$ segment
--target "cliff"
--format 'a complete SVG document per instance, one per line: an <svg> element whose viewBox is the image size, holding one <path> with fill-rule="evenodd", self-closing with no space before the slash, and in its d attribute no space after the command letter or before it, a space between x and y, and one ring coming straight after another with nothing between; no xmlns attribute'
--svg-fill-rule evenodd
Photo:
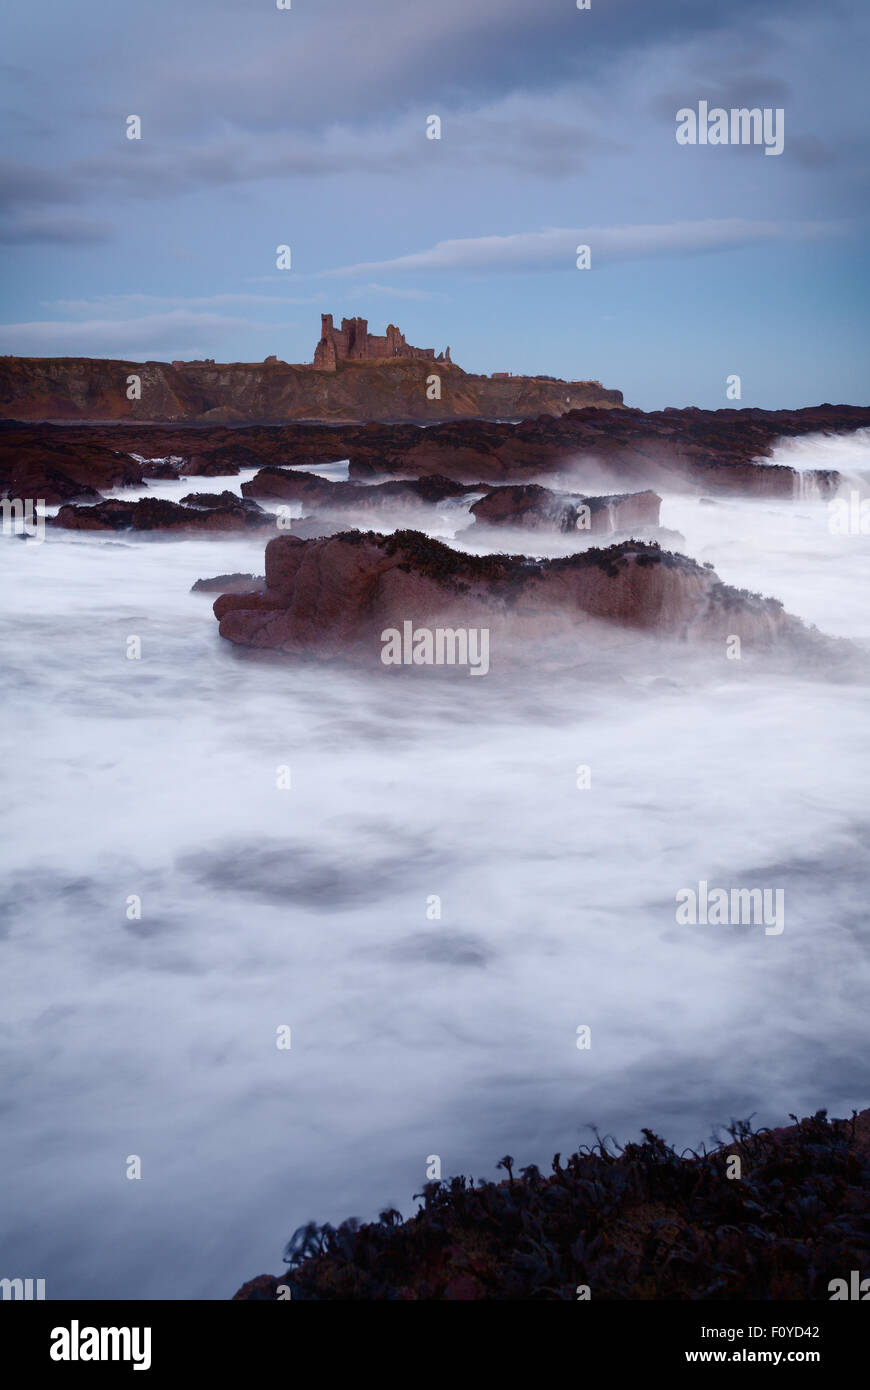
<svg viewBox="0 0 870 1390"><path fill-rule="evenodd" d="M375 360L340 360L325 369L279 362L217 364L212 362L167 363L81 358L0 357L0 414L16 420L74 421L183 422L210 424L298 421L436 421L461 417L514 418L545 412L553 415L588 405L621 406L622 394L593 382L565 382L526 377L500 379L472 376L448 360L409 356ZM139 399L127 399L129 377L139 377L142 391ZM431 376L439 377L440 397L432 399Z"/></svg>

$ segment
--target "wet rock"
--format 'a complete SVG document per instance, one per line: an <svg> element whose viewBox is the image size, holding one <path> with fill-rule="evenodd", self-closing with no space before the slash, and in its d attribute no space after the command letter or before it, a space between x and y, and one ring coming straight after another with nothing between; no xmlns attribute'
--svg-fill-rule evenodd
<svg viewBox="0 0 870 1390"><path fill-rule="evenodd" d="M506 486L489 492L469 508L477 523L493 526L511 526L562 532L586 531L590 534L609 534L638 526L654 527L658 525L661 499L652 491L629 494L593 496L555 492L536 484Z"/></svg>
<svg viewBox="0 0 870 1390"><path fill-rule="evenodd" d="M238 593L242 593L255 588L264 582L264 577L240 573L218 575L210 578L201 578L192 585L191 592Z"/></svg>
<svg viewBox="0 0 870 1390"><path fill-rule="evenodd" d="M141 467L126 453L114 450L94 441L83 441L74 445L63 442L50 432L8 426L0 429L0 494L26 499L41 499L48 505L86 498L99 498L101 491L142 481Z"/></svg>
<svg viewBox="0 0 870 1390"><path fill-rule="evenodd" d="M794 469L764 464L777 440L814 432L847 433L870 425L870 408L825 405L796 411L674 410L647 413L623 407L587 407L560 415L533 415L516 423L470 418L445 421L426 428L414 423L344 423L335 426L288 420L282 425L214 425L119 423L54 425L0 421L0 485L12 483L13 495L41 497L56 502L73 500L75 485L100 491L164 473L167 458L181 476L237 474L241 467L284 468L348 460L351 483L381 478L422 480L433 475L465 485L544 483L558 473L567 478L578 469L601 480L595 487L603 493L669 487L712 495L800 496L799 476ZM829 496L838 483L838 474L820 469L812 481L820 496ZM346 370L368 369L368 364L350 364ZM137 464L129 454L136 453L147 462ZM273 366L261 370L273 374L283 369Z"/></svg>
<svg viewBox="0 0 870 1390"><path fill-rule="evenodd" d="M841 1298L858 1298L860 1281L866 1273L866 1230L870 1212L870 1110L848 1120L831 1120L823 1110L785 1129L753 1131L749 1122L731 1123L732 1142L680 1153L647 1128L641 1142L585 1147L563 1161L557 1153L548 1172L533 1164L520 1168L508 1154L497 1165L508 1177L498 1182L456 1176L425 1184L419 1209L405 1221L392 1207L382 1212L378 1223L342 1222L337 1229L311 1222L295 1231L284 1247L284 1274L250 1279L234 1296L235 1300L353 1301L577 1301L579 1284L604 1301L829 1301L836 1287ZM741 1160L740 1181L729 1181L734 1154Z"/></svg>
<svg viewBox="0 0 870 1390"><path fill-rule="evenodd" d="M241 485L241 492L246 497L267 499L300 501L317 511L350 510L361 508L381 509L422 506L479 490L478 484L462 484L446 477L428 476L419 479L382 482L370 484L329 480L312 473L275 467L268 467L261 470L250 480Z"/></svg>
<svg viewBox="0 0 870 1390"><path fill-rule="evenodd" d="M262 509L254 502L249 499L244 499L231 491L225 490L219 493L191 493L179 500L182 505L208 510L219 510L240 507L255 514L262 514Z"/></svg>
<svg viewBox="0 0 870 1390"><path fill-rule="evenodd" d="M196 531L214 534L273 528L275 521L254 502L227 493L208 506L186 506L163 499L145 498L135 501L111 499L92 506L64 505L49 525L75 530Z"/></svg>
<svg viewBox="0 0 870 1390"><path fill-rule="evenodd" d="M354 531L307 541L291 535L276 537L267 545L265 582L257 590L243 594L223 593L213 605L221 636L241 645L290 653L371 661L380 658L382 631L405 624L489 629L494 637L524 640L562 635L570 637L598 622L699 640L714 640L737 634L747 646L772 646L779 642L808 640L807 631L776 602L722 585L714 573L688 558L646 543L630 541L561 558L533 562L523 556L463 554L412 530L388 536Z"/></svg>

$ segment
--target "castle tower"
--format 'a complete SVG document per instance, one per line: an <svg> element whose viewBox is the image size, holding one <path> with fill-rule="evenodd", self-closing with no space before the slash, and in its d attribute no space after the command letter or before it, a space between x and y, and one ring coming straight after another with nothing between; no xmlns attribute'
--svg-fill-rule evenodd
<svg viewBox="0 0 870 1390"><path fill-rule="evenodd" d="M334 335L333 318L332 314L321 314L322 321L321 338L315 349L313 366L318 370L337 371L337 358Z"/></svg>
<svg viewBox="0 0 870 1390"><path fill-rule="evenodd" d="M332 313L321 316L321 336L314 353L314 367L320 370L336 371L339 362L407 358L435 361L435 350L412 347L407 342L405 336L395 324L388 324L385 336L369 334L367 318L342 318L340 330L335 328ZM442 360L451 361L449 347Z"/></svg>

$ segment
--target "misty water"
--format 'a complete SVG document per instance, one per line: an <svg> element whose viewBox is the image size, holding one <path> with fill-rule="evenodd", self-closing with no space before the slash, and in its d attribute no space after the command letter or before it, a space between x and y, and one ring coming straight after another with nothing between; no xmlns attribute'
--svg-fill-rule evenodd
<svg viewBox="0 0 870 1390"><path fill-rule="evenodd" d="M698 1145L733 1117L777 1124L824 1106L837 1115L868 1104L870 689L862 662L848 672L747 660L632 636L580 643L561 673L549 660L493 667L489 676L257 660L219 638L209 595L189 592L196 578L235 571L262 573L263 538L177 539L50 531L43 545L0 536L3 774L0 963L3 978L0 1275L47 1278L47 1297L228 1298L246 1278L280 1271L283 1243L300 1223L413 1211L432 1154L444 1172L493 1177L502 1154L542 1166L592 1138L591 1125L624 1141L648 1125L679 1145ZM870 537L831 535L823 501L715 500L667 493L661 520L726 582L779 597L796 616L870 651ZM704 878L712 885L785 889L785 931L768 936L760 926L677 926L674 895ZM841 467L865 487L870 448L861 437L784 444L777 458L804 468ZM150 495L237 488L240 478L152 484ZM548 554L543 538L510 534L510 549ZM431 529L443 535L468 518L445 509ZM141 661L126 659L128 636L141 637ZM141 1157L141 1181L126 1178L129 1155ZM592 1028L590 1049L576 1048L578 1025ZM290 1051L275 1046L280 1026L292 1028ZM579 764L591 767L591 788L576 787ZM441 897L441 920L426 917L430 896ZM127 918L130 895L141 897L141 919Z"/></svg>

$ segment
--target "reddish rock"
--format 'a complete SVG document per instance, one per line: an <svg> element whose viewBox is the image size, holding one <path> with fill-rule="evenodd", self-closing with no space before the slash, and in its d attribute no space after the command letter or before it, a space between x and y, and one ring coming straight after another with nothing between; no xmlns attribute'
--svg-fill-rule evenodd
<svg viewBox="0 0 870 1390"><path fill-rule="evenodd" d="M241 466L237 457L238 451L232 448L226 449L219 448L203 454L198 453L185 460L178 470L179 476L230 476L238 474ZM249 456L245 455L245 461L248 462Z"/></svg>
<svg viewBox="0 0 870 1390"><path fill-rule="evenodd" d="M263 577L249 574L235 573L219 575L209 578L202 578L196 581L191 588L191 592L240 593L251 591L264 582Z"/></svg>
<svg viewBox="0 0 870 1390"><path fill-rule="evenodd" d="M296 423L242 427L106 423L91 425L31 425L0 421L0 491L58 502L154 476L175 476L177 467L164 461L179 457L178 474L236 474L241 466L274 468L349 460L351 484L383 476L421 482L432 474L466 486L542 482L585 461L593 463L603 481L617 491L633 491L650 486L788 497L797 490L797 475L793 469L762 464L776 441L813 432L848 432L870 425L870 408L828 405L796 411L667 411L648 413L621 408L573 410L560 417L538 416L513 424L468 418L423 428L414 424L345 424L336 426ZM839 483L837 474L820 470L815 480L825 496ZM369 370L366 363L355 363L346 370ZM161 462L135 462L130 453Z"/></svg>
<svg viewBox="0 0 870 1390"><path fill-rule="evenodd" d="M652 491L596 496L555 492L536 484L508 486L491 491L469 508L477 523L495 526L511 526L562 532L584 531L591 535L612 533L626 530L634 526L655 527L659 524L660 497Z"/></svg>
<svg viewBox="0 0 870 1390"><path fill-rule="evenodd" d="M780 641L811 642L813 637L775 601L723 586L712 570L648 544L633 541L544 562L508 555L465 555L413 531L399 531L388 538L374 533L344 532L332 537L304 541L292 535L276 537L266 547L266 582L256 591L243 594L223 593L213 605L221 636L244 646L326 658L338 656L377 662L381 652L381 632L410 621L415 625L490 629L493 639L573 635L596 620L703 641L737 634L746 646L770 646Z"/></svg>
<svg viewBox="0 0 870 1390"><path fill-rule="evenodd" d="M264 1275L254 1278L243 1285L233 1297L233 1301L274 1301L277 1297L278 1288L281 1283L280 1279L271 1276Z"/></svg>
<svg viewBox="0 0 870 1390"><path fill-rule="evenodd" d="M294 1301L576 1301L578 1284L586 1284L595 1301L830 1301L836 1281L848 1289L866 1274L867 1224L870 1207L870 1110L851 1120L829 1120L822 1111L785 1129L753 1131L747 1122L730 1126L733 1143L679 1153L647 1128L640 1143L588 1145L564 1161L557 1152L549 1174L531 1164L514 1177L512 1158L501 1160L510 1177L502 1182L457 1177L425 1185L418 1210L406 1220L390 1209L376 1222L343 1221L337 1229L311 1221L296 1230L284 1248L285 1273L249 1280L234 1296L236 1300L271 1301L288 1292ZM741 1180L733 1183L729 1157L737 1152L741 1159Z"/></svg>
<svg viewBox="0 0 870 1390"><path fill-rule="evenodd" d="M479 485L458 483L450 479L435 476L376 484L355 483L329 480L305 471L268 467L261 470L249 481L240 485L243 496L273 500L298 500L319 511L361 508L418 507L424 504L434 504L448 497L459 496L479 490Z"/></svg>
<svg viewBox="0 0 870 1390"><path fill-rule="evenodd" d="M102 490L142 482L141 468L127 453L114 450L93 439L71 445L39 430L13 428L0 431L0 493L13 497L40 499L51 505L82 498L97 498Z"/></svg>
<svg viewBox="0 0 870 1390"><path fill-rule="evenodd" d="M272 529L275 521L255 503L226 492L210 506L184 506L164 499L148 498L137 500L112 499L92 506L64 505L49 525L78 530L134 530L138 531L187 530L220 533Z"/></svg>
<svg viewBox="0 0 870 1390"><path fill-rule="evenodd" d="M139 464L143 478L149 480L173 480L179 477L179 466L184 460L173 462L168 459L145 459Z"/></svg>
<svg viewBox="0 0 870 1390"><path fill-rule="evenodd" d="M475 478L511 484L591 465L618 485L642 484L787 497L794 495L797 475L791 468L763 464L777 440L815 432L848 432L870 425L870 407L822 406L795 411L701 411L693 408L648 413L626 408L572 410L559 417L539 416L516 424L466 420L445 423L424 430L403 426L393 439L348 439L351 477L369 477L373 469L383 474L422 475L435 473L461 480ZM835 491L839 481L837 473L821 471L817 479L824 494Z"/></svg>
<svg viewBox="0 0 870 1390"><path fill-rule="evenodd" d="M180 499L180 505L209 510L222 510L228 508L240 508L249 512L253 515L262 515L262 509L255 503L240 497L231 491L225 490L219 493L191 493Z"/></svg>
<svg viewBox="0 0 870 1390"><path fill-rule="evenodd" d="M276 362L216 363L212 360L138 363L103 359L0 358L0 396L10 417L29 420L166 421L186 420L218 425L249 421L405 419L428 421L472 415L514 419L544 409L557 413L588 404L621 405L623 395L596 382L566 382L547 377L516 377L498 380L465 372L450 360L449 351L436 360L433 350L412 348L393 324L383 337L369 335L365 319L344 320L340 331L326 326L326 315L314 365ZM138 376L141 389L136 400L128 399L129 377ZM440 379L441 394L434 400L429 387L433 372Z"/></svg>

